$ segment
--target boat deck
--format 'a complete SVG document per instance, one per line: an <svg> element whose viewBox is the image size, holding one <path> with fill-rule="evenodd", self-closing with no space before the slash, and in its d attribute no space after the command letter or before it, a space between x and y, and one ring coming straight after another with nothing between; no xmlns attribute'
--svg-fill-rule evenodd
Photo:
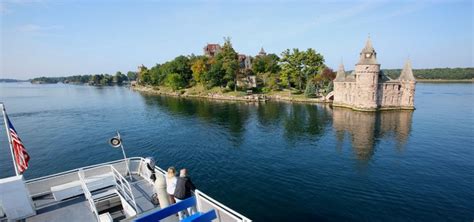
<svg viewBox="0 0 474 222"><path fill-rule="evenodd" d="M59 201L55 200L54 195L51 193L33 198L33 204L37 210L36 215L26 219L27 222L38 222L49 221L53 222L58 221L65 221L65 217L69 221L95 221L96 217L90 208L87 200L83 194ZM133 175L133 181L126 177L128 182L130 183L137 207L137 211L140 213L146 212L158 208L151 201L151 197L155 192L152 184L139 175ZM93 192L95 197L108 196L117 191L113 185ZM115 222L125 219L124 213L122 207L116 207L112 211L108 211ZM99 214L105 213L105 211L100 211ZM106 199L105 199L102 201L111 201Z"/></svg>
<svg viewBox="0 0 474 222"><path fill-rule="evenodd" d="M46 221L50 222L63 221L73 222L78 221L130 221L146 215L154 214L161 208L152 203L152 197L155 192L154 183L149 179L151 172L147 168L144 159L136 157L100 164L85 167L26 181L20 180L3 181L5 187L10 183L19 183L23 185L34 215L29 214L20 221L33 222L41 222ZM225 221L246 222L250 220L196 189L195 194L196 207L198 211L203 213L215 210L217 217L215 221ZM154 167L157 177L164 177L165 171L158 167ZM167 222L180 221L174 213L165 218ZM5 216L0 218L0 222L8 221Z"/></svg>
<svg viewBox="0 0 474 222"><path fill-rule="evenodd" d="M90 209L88 205L87 201L84 196L80 196L66 201L62 201L61 203L54 204L50 206L42 208L37 210L37 215L33 216L26 219L27 222L41 222L52 221L50 222L63 221L73 219L72 221L96 221L95 216Z"/></svg>

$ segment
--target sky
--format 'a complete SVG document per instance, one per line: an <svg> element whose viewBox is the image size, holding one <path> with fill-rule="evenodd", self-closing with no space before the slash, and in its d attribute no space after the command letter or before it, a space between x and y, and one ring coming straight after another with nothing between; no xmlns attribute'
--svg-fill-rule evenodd
<svg viewBox="0 0 474 222"><path fill-rule="evenodd" d="M62 76L136 71L140 64L150 67L168 61L179 55L203 55L203 47L208 43L224 43L224 37L230 37L235 50L241 54L256 55L262 46L268 53L281 54L285 49L298 48L302 50L312 48L323 55L328 66L336 70L341 61L349 71L353 69L366 40L370 36L382 68L402 68L408 57L415 68L474 67L473 54L473 33L474 7L472 1L411 1L407 0L385 1L380 0L364 1L214 1L88 0L0 0L0 26L1 32L0 59L0 78L27 79L40 76Z"/></svg>

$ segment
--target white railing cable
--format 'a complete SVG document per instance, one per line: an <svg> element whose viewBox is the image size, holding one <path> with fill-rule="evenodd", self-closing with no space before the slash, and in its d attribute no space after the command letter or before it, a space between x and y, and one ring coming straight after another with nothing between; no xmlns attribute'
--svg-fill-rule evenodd
<svg viewBox="0 0 474 222"><path fill-rule="evenodd" d="M116 186L124 197L126 201L130 203L136 212L138 213L138 208L133 194L132 189L128 181L111 165L110 166L113 173Z"/></svg>
<svg viewBox="0 0 474 222"><path fill-rule="evenodd" d="M212 206L218 211L224 213L232 218L237 221L247 222L251 222L252 221L239 213L233 210L221 203L217 201L200 191L196 189L195 191L195 195L197 199L197 202L201 201L205 201L206 202Z"/></svg>
<svg viewBox="0 0 474 222"><path fill-rule="evenodd" d="M85 197L88 202L90 206L90 208L95 217L96 217L97 221L100 221L96 206L92 197L92 195L88 189L87 186L86 181L85 183L84 173L82 169L79 169L78 174L82 189L84 193Z"/></svg>

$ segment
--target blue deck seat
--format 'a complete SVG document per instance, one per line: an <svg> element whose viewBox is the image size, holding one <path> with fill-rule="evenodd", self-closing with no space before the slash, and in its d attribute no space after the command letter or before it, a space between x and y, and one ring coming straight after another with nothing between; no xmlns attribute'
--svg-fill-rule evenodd
<svg viewBox="0 0 474 222"><path fill-rule="evenodd" d="M198 212L188 217L187 217L180 221L182 222L211 222L212 220L217 218L217 216L215 210L211 210L205 213Z"/></svg>
<svg viewBox="0 0 474 222"><path fill-rule="evenodd" d="M154 211L144 215L134 220L136 222L151 222L151 221L155 222L177 213L190 207L196 205L196 200L194 196L191 197L177 203L171 205L165 208Z"/></svg>

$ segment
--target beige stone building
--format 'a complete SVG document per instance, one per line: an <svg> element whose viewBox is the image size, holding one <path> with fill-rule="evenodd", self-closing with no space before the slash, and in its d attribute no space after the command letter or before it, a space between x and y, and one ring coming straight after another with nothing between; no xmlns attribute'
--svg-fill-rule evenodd
<svg viewBox="0 0 474 222"><path fill-rule="evenodd" d="M398 79L392 79L383 74L377 61L377 56L369 37L365 46L360 53L360 58L358 63L356 64L355 69L350 75L346 75L343 64L341 64L334 81L333 102L333 106L348 107L356 110L367 111L387 110L398 109L414 109L414 104L415 86L416 82L412 72L410 61L407 61Z"/></svg>

